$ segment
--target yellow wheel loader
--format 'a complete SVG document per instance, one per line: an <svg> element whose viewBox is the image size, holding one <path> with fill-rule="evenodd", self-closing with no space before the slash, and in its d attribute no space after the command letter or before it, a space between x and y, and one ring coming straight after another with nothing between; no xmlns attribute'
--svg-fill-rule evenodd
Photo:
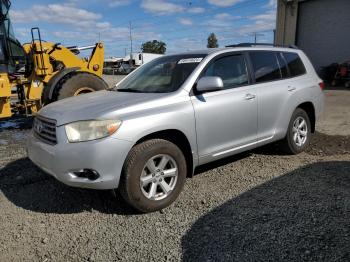
<svg viewBox="0 0 350 262"><path fill-rule="evenodd" d="M29 115L34 114L43 106L52 102L62 99L108 88L106 82L101 78L103 69L104 53L104 47L102 43L96 43L95 45L84 47L65 47L57 43L42 41L39 28L32 28L31 32L32 38L31 43L21 45L14 35L9 15L9 11L11 3L9 0L0 0L1 7L0 22L0 119L10 117L14 114L24 114ZM80 51L89 49L93 50L89 58L80 58L78 55Z"/></svg>

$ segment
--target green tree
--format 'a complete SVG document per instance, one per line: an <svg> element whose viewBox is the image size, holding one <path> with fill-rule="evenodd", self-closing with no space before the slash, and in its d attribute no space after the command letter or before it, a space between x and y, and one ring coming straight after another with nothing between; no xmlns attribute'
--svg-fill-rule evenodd
<svg viewBox="0 0 350 262"><path fill-rule="evenodd" d="M207 41L208 41L207 48L215 48L219 47L217 38L215 34L213 33L211 33L208 38Z"/></svg>
<svg viewBox="0 0 350 262"><path fill-rule="evenodd" d="M142 52L147 53L164 54L166 51L166 45L164 42L156 40L152 40L154 41L150 41L143 43L141 48Z"/></svg>

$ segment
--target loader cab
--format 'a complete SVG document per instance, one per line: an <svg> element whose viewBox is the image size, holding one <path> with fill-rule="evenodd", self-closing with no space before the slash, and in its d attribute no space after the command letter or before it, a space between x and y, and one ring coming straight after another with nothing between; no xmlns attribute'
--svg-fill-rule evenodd
<svg viewBox="0 0 350 262"><path fill-rule="evenodd" d="M0 16L0 73L14 73L21 69L25 64L26 59L24 50L21 44L16 38L13 29L10 17L9 16L9 11L11 4L11 2L7 0L0 0L1 5Z"/></svg>

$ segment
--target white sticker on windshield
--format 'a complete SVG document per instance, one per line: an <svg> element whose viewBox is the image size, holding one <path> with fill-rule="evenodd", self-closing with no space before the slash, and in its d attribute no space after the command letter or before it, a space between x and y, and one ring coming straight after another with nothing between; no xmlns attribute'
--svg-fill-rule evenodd
<svg viewBox="0 0 350 262"><path fill-rule="evenodd" d="M186 59L181 59L178 63L178 64L193 63L199 63L204 59L202 58L190 58Z"/></svg>

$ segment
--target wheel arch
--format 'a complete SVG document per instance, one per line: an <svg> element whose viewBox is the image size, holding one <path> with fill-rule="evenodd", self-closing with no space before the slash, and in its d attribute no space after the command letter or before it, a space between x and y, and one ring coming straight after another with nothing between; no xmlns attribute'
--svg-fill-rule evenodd
<svg viewBox="0 0 350 262"><path fill-rule="evenodd" d="M136 145L148 140L153 139L163 139L173 143L174 144L180 148L180 149L183 153L184 154L187 165L187 176L192 176L193 174L194 166L194 162L193 151L190 143L186 135L181 131L177 129L165 129L167 130L162 130L154 132L151 133L144 136L138 140L135 144Z"/></svg>
<svg viewBox="0 0 350 262"><path fill-rule="evenodd" d="M311 126L311 132L314 133L316 128L316 119L315 108L313 104L314 103L307 101L309 102L304 102L300 104L296 107L296 109L299 108L304 110L307 114L309 118Z"/></svg>

